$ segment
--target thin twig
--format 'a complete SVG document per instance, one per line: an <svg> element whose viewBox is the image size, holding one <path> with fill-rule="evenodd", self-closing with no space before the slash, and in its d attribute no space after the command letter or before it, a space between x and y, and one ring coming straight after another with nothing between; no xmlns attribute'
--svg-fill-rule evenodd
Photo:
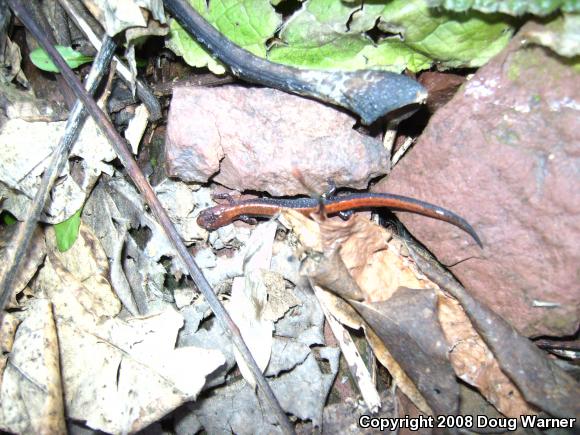
<svg viewBox="0 0 580 435"><path fill-rule="evenodd" d="M55 181L59 176L68 160L69 155L86 119L87 113L80 101L76 101L68 119L64 133L57 147L52 153L52 157L50 163L44 172L40 185L33 200L28 208L24 222L20 224L11 241L10 246L7 250L6 264L10 267L0 279L0 320L2 317L3 311L13 291L14 283L24 256L27 252L39 219ZM115 42L109 37L105 37L101 48L91 68L86 81L86 85L89 93L94 94L100 81L111 62L116 46Z"/></svg>
<svg viewBox="0 0 580 435"><path fill-rule="evenodd" d="M403 156L409 148L414 142L415 138L411 137L407 137L402 145L401 145L392 158L391 164L391 168L393 168Z"/></svg>
<svg viewBox="0 0 580 435"><path fill-rule="evenodd" d="M20 0L8 0L9 5L15 14L45 49L79 99L80 99L103 133L107 137L134 184L139 190L179 256L187 268L190 275L205 298L216 317L224 329L230 336L234 344L244 359L256 380L257 384L264 394L284 433L293 434L294 430L287 416L281 407L244 341L238 328L233 321L218 299L210 285L181 239L179 234L129 150L126 143L121 137L107 117L91 97L84 89L78 79L54 47L45 39L42 31L30 16Z"/></svg>

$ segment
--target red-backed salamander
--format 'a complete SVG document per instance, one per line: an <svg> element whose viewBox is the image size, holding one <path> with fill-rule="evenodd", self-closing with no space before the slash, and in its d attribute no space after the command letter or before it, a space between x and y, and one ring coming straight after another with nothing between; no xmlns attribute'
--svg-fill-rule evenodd
<svg viewBox="0 0 580 435"><path fill-rule="evenodd" d="M481 240L473 228L466 220L454 213L441 207L422 201L408 197L384 193L357 193L333 197L329 199L302 198L294 199L278 199L264 198L233 201L227 204L219 205L202 210L198 216L197 223L202 227L208 230L214 230L230 223L237 219L253 216L260 217L270 217L276 215L282 208L291 208L307 216L320 211L322 204L326 214L330 215L354 210L384 208L391 210L415 213L443 221L456 226L466 232L476 241L479 246L483 247Z"/></svg>

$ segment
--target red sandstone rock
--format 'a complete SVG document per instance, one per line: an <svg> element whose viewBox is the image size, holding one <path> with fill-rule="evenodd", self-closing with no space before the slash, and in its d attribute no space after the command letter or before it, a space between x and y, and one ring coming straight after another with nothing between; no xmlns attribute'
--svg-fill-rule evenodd
<svg viewBox="0 0 580 435"><path fill-rule="evenodd" d="M426 102L428 109L432 112L434 112L451 100L451 99L458 89L467 79L463 76L449 73L435 72L428 71L421 74L418 81L428 90L428 97Z"/></svg>
<svg viewBox="0 0 580 435"><path fill-rule="evenodd" d="M389 172L389 157L381 142L352 130L356 120L349 115L317 102L271 89L225 86L217 88L190 87L175 89L169 115L166 154L169 175L188 181L206 181L210 178L232 189L267 192L273 195L291 195L308 192L308 188L321 192L327 190L329 178L339 187L366 188L370 179ZM301 172L307 187L303 186L294 173L295 168Z"/></svg>
<svg viewBox="0 0 580 435"><path fill-rule="evenodd" d="M507 49L478 71L451 101L437 112L415 146L395 168L386 183L381 183L377 190L409 195L450 208L467 218L483 239L486 248L479 250L464 234L442 223L407 214L399 214L404 223L445 264L457 264L450 269L470 291L528 336L573 334L577 331L580 317L580 133L580 81L577 73L542 48L523 45L517 37Z"/></svg>

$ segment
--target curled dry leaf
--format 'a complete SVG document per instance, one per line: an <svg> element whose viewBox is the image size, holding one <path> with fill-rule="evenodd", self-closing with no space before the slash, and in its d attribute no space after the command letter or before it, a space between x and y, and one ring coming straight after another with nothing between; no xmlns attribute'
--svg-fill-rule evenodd
<svg viewBox="0 0 580 435"><path fill-rule="evenodd" d="M334 250L338 250L341 258L363 293L366 301L382 301L387 299L401 286L411 288L433 288L432 283L419 274L413 264L408 258L401 255L401 242L393 238L391 231L374 224L364 217L357 215L346 221L335 219L329 219L317 222L307 218L293 210L284 210L282 214L283 219L296 233L303 247L308 251L322 252L331 258Z"/></svg>
<svg viewBox="0 0 580 435"><path fill-rule="evenodd" d="M136 27L141 28L147 26L147 18L150 12L154 19L161 23L165 23L165 17L162 2L155 0L87 0L83 0L83 4L100 23L105 29L107 33L111 37L124 30Z"/></svg>
<svg viewBox="0 0 580 435"><path fill-rule="evenodd" d="M15 433L66 434L66 427L64 417L63 395L59 359L59 346L51 304L47 299L38 299L30 302L24 319L18 327L15 338L2 379L0 390L0 428Z"/></svg>
<svg viewBox="0 0 580 435"><path fill-rule="evenodd" d="M414 290L400 287L388 301L365 304L353 301L353 305L389 350L401 367L413 382L436 415L455 415L459 408L459 387L447 355L447 345L437 319L437 298L435 290Z"/></svg>
<svg viewBox="0 0 580 435"><path fill-rule="evenodd" d="M358 285L355 281L336 250L332 250L328 255L318 253L314 253L306 257L302 262L301 273L310 278L311 283L322 288L331 289L335 293L346 299L356 300L359 301L364 299L363 295Z"/></svg>

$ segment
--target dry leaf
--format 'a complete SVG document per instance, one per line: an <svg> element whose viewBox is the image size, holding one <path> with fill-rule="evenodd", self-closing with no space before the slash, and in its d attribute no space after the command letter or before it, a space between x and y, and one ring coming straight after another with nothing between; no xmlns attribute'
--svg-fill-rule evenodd
<svg viewBox="0 0 580 435"><path fill-rule="evenodd" d="M303 228L298 227L304 223L304 218L288 213L285 218L294 224L301 241L314 244L305 246L307 250L323 247L325 256L331 255L334 248L339 248L341 257L364 294L366 301L394 301L390 298L399 287L411 287L419 289L434 288L439 289L437 285L426 279L408 256L398 237L393 238L391 233L364 218L355 216L346 222L331 220L319 221L318 233L312 220ZM475 329L459 304L438 291L440 301L437 319L445 335L452 365L458 377L479 389L482 395L506 415L513 416L536 413L535 408L526 402L520 391L501 369L497 360ZM388 350L381 341L391 339L381 332L380 338L370 329L366 333L379 360L389 369L407 396L424 412L430 412L424 397L430 390L420 389L423 394L416 388L420 373L411 371L421 369L405 363L405 352L396 349L398 340L391 340ZM345 323L358 328L363 322L357 321L355 316L348 314L349 308L335 304L333 313ZM399 340L404 340L406 334L413 340L420 339L419 329L410 328L405 332L401 331ZM435 401L437 413L452 412L453 407L441 406ZM384 329L387 320L373 322L373 327ZM424 370L430 365L424 360ZM433 407L433 395L428 403ZM363 310L369 311L367 306L361 306ZM406 369L401 370L401 363Z"/></svg>
<svg viewBox="0 0 580 435"><path fill-rule="evenodd" d="M234 278L231 297L226 307L240 331L259 368L264 372L268 365L271 356L273 324L273 301L279 305L275 308L284 314L290 306L282 307L280 298L274 299L269 302L269 294L274 293L281 295L285 292L285 285L283 279L272 272L267 272L271 263L273 245L277 227L277 223L272 220L261 224L256 227L246 245L244 261L245 278L239 277ZM234 354L241 373L250 384L255 387L255 379L247 365L236 348L234 348Z"/></svg>
<svg viewBox="0 0 580 435"><path fill-rule="evenodd" d="M81 227L81 232L72 252L60 253L50 252L32 287L37 295L44 295L52 301L58 337L67 418L86 421L89 427L112 433L135 432L156 421L186 401L194 399L205 383L206 376L225 362L220 350L208 350L191 347L175 348L178 330L183 326L183 318L172 309L143 318L130 318L124 321L114 316L119 310L120 304L104 277L107 263L99 243L87 227Z"/></svg>
<svg viewBox="0 0 580 435"><path fill-rule="evenodd" d="M329 289L343 298L360 301L364 299L363 294L344 263L337 250L333 250L326 254L316 253L312 253L303 260L300 271L303 275L308 277L312 286L318 286L325 289Z"/></svg>
<svg viewBox="0 0 580 435"><path fill-rule="evenodd" d="M503 414L509 417L518 417L522 415L537 414L536 410L527 403L515 385L501 370L497 361L491 351L476 331L458 302L440 293L438 318L448 343L450 351L449 358L457 376L467 383L477 388L483 396Z"/></svg>
<svg viewBox="0 0 580 435"><path fill-rule="evenodd" d="M349 371L353 377L358 387L362 397L370 412L374 414L381 408L381 401L374 382L371 375L364 362L350 334L334 316L330 312L324 301L323 289L314 285L312 287L317 297L324 312L327 321L347 363Z"/></svg>
<svg viewBox="0 0 580 435"><path fill-rule="evenodd" d="M105 29L108 35L112 37L123 30L135 27L147 27L147 22L146 17L149 10L154 19L165 24L165 17L162 2L157 0L83 0L83 4L97 19Z"/></svg>
<svg viewBox="0 0 580 435"><path fill-rule="evenodd" d="M232 318L239 329L243 338L262 373L266 369L271 355L273 322L264 318L264 312L267 301L267 289L263 279L262 271L250 271L243 277L234 278L231 298L226 307ZM234 354L241 373L248 383L255 388L257 382L238 350L234 347Z"/></svg>
<svg viewBox="0 0 580 435"><path fill-rule="evenodd" d="M49 163L52 151L57 146L64 131L66 122L29 122L19 119L13 119L4 124L0 131L0 195L7 198L1 206L19 219L24 219L27 209L39 186L42 174ZM71 152L71 157L79 157L74 178L69 171L68 164L60 175L61 178L52 191L48 202L41 217L42 222L57 223L68 218L81 208L102 171L110 174L114 170L108 163L117 157L110 145L98 129L93 120L87 119Z"/></svg>
<svg viewBox="0 0 580 435"><path fill-rule="evenodd" d="M37 228L34 233L26 254L23 258L21 262L18 274L14 280L13 291L8 303L9 308L19 307L16 297L23 290L34 275L36 274L39 267L42 263L46 254L46 246L42 229ZM9 244L23 223L18 223L17 225L13 225L6 228L0 232L0 258L6 258L9 254L8 250L13 250L13 246ZM0 276L4 275L8 269L9 264L5 261L0 262Z"/></svg>
<svg viewBox="0 0 580 435"><path fill-rule="evenodd" d="M28 305L25 317L16 332L14 344L8 358L8 362L3 374L0 389L0 428L10 432L26 434L66 434L66 427L64 417L63 397L59 359L59 347L51 305L48 300L38 299Z"/></svg>
<svg viewBox="0 0 580 435"><path fill-rule="evenodd" d="M125 138L129 143L133 154L137 155L139 146L148 123L149 112L144 104L139 104L135 110L134 117L130 120L126 129L124 133Z"/></svg>
<svg viewBox="0 0 580 435"><path fill-rule="evenodd" d="M434 290L416 290L400 288L388 301L369 304L352 302L353 305L385 345L401 367L413 382L436 415L455 415L459 408L459 388L453 370L447 357L447 344L438 322L436 309L437 297Z"/></svg>
<svg viewBox="0 0 580 435"><path fill-rule="evenodd" d="M327 291L323 291L322 296L324 297L325 303L335 318L345 325L353 329L358 329L363 328L366 336L379 362L386 368L394 379L401 390L422 412L429 415L433 413L426 401L412 381L396 361L382 341L355 310L354 308L342 299Z"/></svg>
<svg viewBox="0 0 580 435"><path fill-rule="evenodd" d="M105 316L111 317L117 315L121 309L120 302L114 293L107 279L109 268L109 264L100 244L90 229L83 224L80 225L78 238L70 249L64 253L57 250L53 226L46 231L46 239L49 252L47 261L56 272L48 278L45 271L40 273L51 281L46 283L47 295L51 295L50 289L58 286L60 282L65 282L70 287L74 284L74 289L71 290L87 311L98 317Z"/></svg>

